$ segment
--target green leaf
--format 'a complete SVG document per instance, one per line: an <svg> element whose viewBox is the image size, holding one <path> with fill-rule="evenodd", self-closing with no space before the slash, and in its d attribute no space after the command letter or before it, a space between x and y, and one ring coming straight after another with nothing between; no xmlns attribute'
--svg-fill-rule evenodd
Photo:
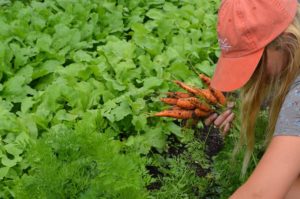
<svg viewBox="0 0 300 199"><path fill-rule="evenodd" d="M113 36L111 36L107 38L107 44L104 46L98 48L98 51L106 56L108 62L113 66L122 60L131 60L133 57L134 59L135 54L134 54L136 49L135 45L131 42L127 42L119 39Z"/></svg>
<svg viewBox="0 0 300 199"><path fill-rule="evenodd" d="M0 168L0 180L1 180L5 177L6 177L10 168L11 167L4 167Z"/></svg>
<svg viewBox="0 0 300 199"><path fill-rule="evenodd" d="M169 72L177 78L179 79L183 79L183 80L187 78L185 77L191 77L195 76L195 72L194 74L193 72L189 67L189 66L182 62L174 62L168 69Z"/></svg>
<svg viewBox="0 0 300 199"><path fill-rule="evenodd" d="M126 87L127 86L123 85L116 80L110 77L111 76L107 73L105 73L104 75L103 73L103 78L107 81L106 84L108 88L119 91L122 91L126 89Z"/></svg>
<svg viewBox="0 0 300 199"><path fill-rule="evenodd" d="M16 164L22 160L22 158L18 156L16 157L13 158L15 159L10 159L5 156L3 157L2 158L1 162L4 166L9 167L10 167L10 168L15 166Z"/></svg>
<svg viewBox="0 0 300 199"><path fill-rule="evenodd" d="M134 24L132 28L134 31L133 39L136 44L137 45L143 49L145 49L150 55L154 55L153 56L158 54L162 52L163 46L162 42L157 38L151 35L147 29L141 24Z"/></svg>
<svg viewBox="0 0 300 199"><path fill-rule="evenodd" d="M47 34L45 34L41 35L37 40L36 43L36 47L41 51L49 52L50 51L51 43L52 45L52 40L51 36Z"/></svg>
<svg viewBox="0 0 300 199"><path fill-rule="evenodd" d="M74 54L73 59L77 62L88 62L92 60L92 56L87 53L87 52L80 50L78 52L77 50Z"/></svg>
<svg viewBox="0 0 300 199"><path fill-rule="evenodd" d="M131 114L132 112L129 105L126 101L123 101L121 104L114 109L112 110L110 114L114 115L114 121L119 121L123 119L127 116Z"/></svg>
<svg viewBox="0 0 300 199"><path fill-rule="evenodd" d="M21 108L21 112L25 113L28 112L33 105L34 103L34 99L33 101L32 97L28 97L26 98L22 101Z"/></svg>
<svg viewBox="0 0 300 199"><path fill-rule="evenodd" d="M46 62L42 63L39 67L35 68L33 73L32 76L33 79L36 79L49 74L50 73L52 73L56 71L62 67L59 61L55 60L47 60Z"/></svg>
<svg viewBox="0 0 300 199"><path fill-rule="evenodd" d="M147 125L147 117L143 116L144 115L140 115L138 116L133 116L132 123L135 127L136 131L139 131L137 132L144 130L144 132L147 128L146 129Z"/></svg>
<svg viewBox="0 0 300 199"><path fill-rule="evenodd" d="M134 114L138 114L143 110L145 109L146 105L146 103L144 99L140 98L139 98L134 101L135 102L130 103L130 105Z"/></svg>
<svg viewBox="0 0 300 199"><path fill-rule="evenodd" d="M65 110L59 110L56 114L53 120L54 123L60 123L64 121L75 121L75 119L79 116L67 113Z"/></svg>
<svg viewBox="0 0 300 199"><path fill-rule="evenodd" d="M204 61L200 63L195 66L195 68L196 68L203 73L207 74L208 76L212 76L215 70L215 64L213 67L208 61Z"/></svg>
<svg viewBox="0 0 300 199"><path fill-rule="evenodd" d="M144 87L145 89L149 89L154 88L160 86L163 82L163 80L156 77L148 77L144 79Z"/></svg>
<svg viewBox="0 0 300 199"><path fill-rule="evenodd" d="M166 142L165 135L161 128L157 126L156 128L150 129L147 131L145 135L144 135L149 145L154 147L160 150L162 150L165 146Z"/></svg>
<svg viewBox="0 0 300 199"><path fill-rule="evenodd" d="M181 127L177 125L172 122L170 122L165 125L166 129L166 131L174 134L179 137L183 137L182 130L181 132Z"/></svg>
<svg viewBox="0 0 300 199"><path fill-rule="evenodd" d="M156 9L153 9L149 10L146 14L146 16L150 17L150 18L158 20L158 19L162 19L164 15L163 14L161 10Z"/></svg>
<svg viewBox="0 0 300 199"><path fill-rule="evenodd" d="M26 142L28 138L28 135L32 136L34 138L38 137L38 128L36 123L32 114L27 114L23 112L19 112L18 114L19 118L19 121L22 127L22 129L27 133L22 133L18 135L17 140L20 139L21 139L21 142Z"/></svg>
<svg viewBox="0 0 300 199"><path fill-rule="evenodd" d="M2 96L7 98L14 102L22 102L22 101L27 95L28 94L34 95L35 94L35 90L34 90L26 84L29 83L31 79L32 69L32 68L28 66L29 67L25 67L18 72L15 76L11 78L3 84L3 87Z"/></svg>
<svg viewBox="0 0 300 199"><path fill-rule="evenodd" d="M18 148L15 144L9 143L11 144L4 145L4 148L7 152L8 153L14 156L16 156L20 155L23 151L23 150Z"/></svg>

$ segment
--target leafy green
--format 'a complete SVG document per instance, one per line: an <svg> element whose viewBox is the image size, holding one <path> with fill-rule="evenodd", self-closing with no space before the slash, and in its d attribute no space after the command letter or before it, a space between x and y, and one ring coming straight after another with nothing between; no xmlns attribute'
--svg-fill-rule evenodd
<svg viewBox="0 0 300 199"><path fill-rule="evenodd" d="M142 167L144 161L138 155L138 153L132 153L122 154L122 144L96 132L85 128L86 122L91 119L89 118L83 122L77 124L75 131L64 125L56 125L46 134L29 148L26 157L29 161L30 167L28 174L24 174L18 182L16 193L16 198L108 198L145 198L146 194L142 177L146 173Z"/></svg>
<svg viewBox="0 0 300 199"><path fill-rule="evenodd" d="M192 131L186 131L171 120L151 117L152 113L159 110L163 107L159 100L166 91L179 89L172 82L173 78L196 84L197 76L191 69L192 65L196 70L212 75L219 52L215 28L216 16L219 0L206 1L202 0L136 0L100 1L92 0L28 0L24 1L0 0L0 163L0 198L97 198L150 198L152 193L145 188L152 180L144 170L152 158L159 160L170 143L167 139L172 133L185 143L193 141ZM186 166L187 159L179 160L169 160L172 165L163 188L186 197L193 197L189 184L189 177L194 182L202 181L206 185L207 178L198 179ZM168 188L186 170L182 186ZM158 158L152 152L157 150Z"/></svg>

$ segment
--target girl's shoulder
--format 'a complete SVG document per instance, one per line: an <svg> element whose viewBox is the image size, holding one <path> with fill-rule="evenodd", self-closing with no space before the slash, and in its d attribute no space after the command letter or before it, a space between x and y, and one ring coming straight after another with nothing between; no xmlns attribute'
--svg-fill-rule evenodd
<svg viewBox="0 0 300 199"><path fill-rule="evenodd" d="M290 91L294 89L295 89L295 88L300 86L300 75L298 75L295 79L290 88Z"/></svg>
<svg viewBox="0 0 300 199"><path fill-rule="evenodd" d="M289 91L282 105L276 124L274 134L273 133L274 136L279 135L287 135L300 136L300 74L294 81L290 87Z"/></svg>

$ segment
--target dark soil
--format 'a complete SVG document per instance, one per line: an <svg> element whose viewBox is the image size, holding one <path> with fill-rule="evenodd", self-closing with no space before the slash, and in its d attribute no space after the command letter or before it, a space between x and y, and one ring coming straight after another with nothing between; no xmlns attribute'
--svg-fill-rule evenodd
<svg viewBox="0 0 300 199"><path fill-rule="evenodd" d="M211 157L215 155L220 152L224 145L223 137L222 138L218 129L211 126L204 126L204 128L199 129L195 127L195 138L200 142L205 142L205 152L210 160L212 161ZM160 152L153 148L151 149L151 153L155 154L159 154L165 157L174 158L179 156L185 153L187 149L186 144L181 143L175 134L169 134L167 140L168 146L164 152ZM164 174L159 170L159 166L148 165L146 168L150 174L156 181L148 185L147 188L149 191L158 190L163 186L163 180ZM205 169L199 164L191 161L187 161L187 165L191 169L195 171L195 175L199 177L204 177L211 172L211 168ZM198 196L199 194L197 189L195 186L194 194ZM168 165L164 165L163 168L169 170ZM181 122L180 125L184 125L186 124Z"/></svg>
<svg viewBox="0 0 300 199"><path fill-rule="evenodd" d="M146 169L150 172L149 173L152 177L156 178L160 176L163 176L163 173L160 172L158 167L149 165L145 167L147 168Z"/></svg>
<svg viewBox="0 0 300 199"><path fill-rule="evenodd" d="M157 181L155 182L154 182L150 184L147 186L147 190L151 191L154 190L158 190L162 187L162 183L158 181Z"/></svg>
<svg viewBox="0 0 300 199"><path fill-rule="evenodd" d="M157 179L157 181L151 183L147 186L147 190L151 191L152 190L159 190L162 186L162 182L158 179L161 177L163 177L163 173L160 172L158 167L156 166L149 165L145 167L147 168L145 169L147 169L149 173L152 177Z"/></svg>
<svg viewBox="0 0 300 199"><path fill-rule="evenodd" d="M191 168L195 170L196 175L199 177L203 177L207 175L210 171L210 169L205 169L199 164L195 163L191 163L190 166Z"/></svg>
<svg viewBox="0 0 300 199"><path fill-rule="evenodd" d="M205 150L206 154L210 157L214 156L220 152L224 146L224 141L222 137L218 128L214 128L213 126L204 126L204 128L198 130L195 134L196 138L197 138L202 141L205 142Z"/></svg>
<svg viewBox="0 0 300 199"><path fill-rule="evenodd" d="M186 148L185 144L181 143L176 136L177 135L172 134L170 136L169 134L167 141L169 144L167 151L167 156L171 157L175 157L178 156L183 153L186 149Z"/></svg>

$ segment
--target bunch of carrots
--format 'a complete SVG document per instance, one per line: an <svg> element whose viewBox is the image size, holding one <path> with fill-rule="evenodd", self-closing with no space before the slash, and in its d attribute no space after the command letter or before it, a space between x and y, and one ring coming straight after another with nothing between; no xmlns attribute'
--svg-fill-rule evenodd
<svg viewBox="0 0 300 199"><path fill-rule="evenodd" d="M176 80L173 82L188 92L167 92L167 97L159 99L163 102L171 106L171 108L167 110L164 110L155 114L154 116L163 117L169 117L177 119L192 119L197 120L202 119L207 117L214 112L216 112L216 107L223 107L227 104L227 99L221 91L216 90L210 86L211 80L209 77L203 74L199 74L199 78L203 81L207 88L202 89L190 86L180 81Z"/></svg>

